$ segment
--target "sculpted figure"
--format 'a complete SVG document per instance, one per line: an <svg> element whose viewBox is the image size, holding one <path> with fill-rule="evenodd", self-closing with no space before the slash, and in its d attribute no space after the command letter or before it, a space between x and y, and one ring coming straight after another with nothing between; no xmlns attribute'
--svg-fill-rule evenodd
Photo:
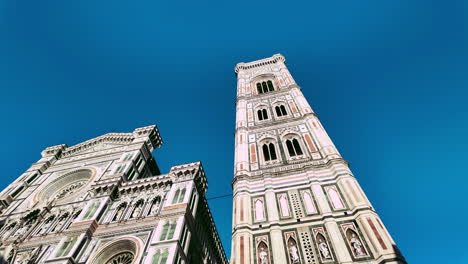
<svg viewBox="0 0 468 264"><path fill-rule="evenodd" d="M155 202L154 202L151 208L151 209L150 215L154 215L152 216L156 215L159 205L159 202L157 201Z"/></svg>
<svg viewBox="0 0 468 264"><path fill-rule="evenodd" d="M260 252L259 254L260 260L260 264L268 264L268 253L264 250L266 249L262 247Z"/></svg>
<svg viewBox="0 0 468 264"><path fill-rule="evenodd" d="M291 243L289 248L289 252L292 264L293 263L300 263L300 258L299 256L297 247L293 244Z"/></svg>
<svg viewBox="0 0 468 264"><path fill-rule="evenodd" d="M364 256L366 255L363 250L362 244L358 238L357 238L355 234L352 234L352 239L351 237L350 242L354 249L356 256Z"/></svg>
<svg viewBox="0 0 468 264"><path fill-rule="evenodd" d="M327 259L331 258L329 250L327 243L322 240L323 239L319 239L319 249L322 255L325 259Z"/></svg>
<svg viewBox="0 0 468 264"><path fill-rule="evenodd" d="M142 205L141 203L137 205L134 210L131 217L134 218L138 217L140 214L142 209Z"/></svg>

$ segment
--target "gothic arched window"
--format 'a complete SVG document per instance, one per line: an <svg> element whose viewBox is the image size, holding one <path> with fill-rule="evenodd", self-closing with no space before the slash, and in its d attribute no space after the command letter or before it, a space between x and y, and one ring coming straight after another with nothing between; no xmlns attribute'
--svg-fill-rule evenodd
<svg viewBox="0 0 468 264"><path fill-rule="evenodd" d="M287 114L287 113L286 109L284 105L278 105L280 106L276 106L275 109L276 115L279 117L288 115Z"/></svg>
<svg viewBox="0 0 468 264"><path fill-rule="evenodd" d="M293 139L293 140L288 139L286 142L286 144L290 158L291 157L303 155L303 153L301 149L300 145L297 139Z"/></svg>
<svg viewBox="0 0 468 264"><path fill-rule="evenodd" d="M274 91L274 88L271 80L269 80L268 79L267 84L269 91Z"/></svg>
<svg viewBox="0 0 468 264"><path fill-rule="evenodd" d="M257 86L257 90L258 94L264 93L263 92L262 87L260 83L257 83L256 86Z"/></svg>
<svg viewBox="0 0 468 264"><path fill-rule="evenodd" d="M256 83L257 90L258 94L260 94L274 91L274 86L272 81L270 80L266 81L264 81Z"/></svg>
<svg viewBox="0 0 468 264"><path fill-rule="evenodd" d="M275 147L273 143L268 143L270 144L265 143L262 147L263 152L265 161L276 160L277 158Z"/></svg>
<svg viewBox="0 0 468 264"><path fill-rule="evenodd" d="M258 119L258 120L262 121L260 120L267 120L268 118L267 110L265 109L261 109L257 111Z"/></svg>

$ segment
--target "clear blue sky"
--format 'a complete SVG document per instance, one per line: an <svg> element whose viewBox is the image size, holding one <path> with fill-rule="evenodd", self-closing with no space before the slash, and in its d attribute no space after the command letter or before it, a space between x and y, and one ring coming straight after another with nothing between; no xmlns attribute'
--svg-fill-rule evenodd
<svg viewBox="0 0 468 264"><path fill-rule="evenodd" d="M163 147L153 152L164 173L173 165L199 160L203 162L209 181L208 197L230 193L233 167L236 80L233 69L237 62L254 60L280 53L284 54L290 70L343 156L347 161L409 263L465 263L468 258L466 220L468 216L466 196L467 181L465 169L468 126L466 104L468 77L467 4L462 1L193 1L115 1L0 1L0 138L0 156L2 167L0 185L2 189L40 158L40 152L47 146L64 143L71 145L108 132L128 132L139 126L158 124L164 141ZM226 250L230 255L231 213L231 198L225 198L209 202Z"/></svg>

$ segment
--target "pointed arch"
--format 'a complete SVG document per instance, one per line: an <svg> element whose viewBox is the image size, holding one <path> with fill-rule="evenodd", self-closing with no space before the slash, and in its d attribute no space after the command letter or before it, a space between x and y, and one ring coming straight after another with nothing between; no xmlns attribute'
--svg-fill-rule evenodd
<svg viewBox="0 0 468 264"><path fill-rule="evenodd" d="M270 262L269 249L267 245L264 241L261 241L257 246L257 263L267 263L269 264Z"/></svg>
<svg viewBox="0 0 468 264"><path fill-rule="evenodd" d="M255 219L256 221L260 221L265 220L264 211L264 205L262 200L261 199L257 199L254 203L255 213Z"/></svg>
<svg viewBox="0 0 468 264"><path fill-rule="evenodd" d="M332 257L331 250L325 237L322 233L318 232L315 237L316 243L318 247L320 254L320 258L321 256L322 260L329 260L333 259Z"/></svg>
<svg viewBox="0 0 468 264"><path fill-rule="evenodd" d="M302 193L302 197L304 202L305 208L308 214L313 214L317 212L313 202L312 197L309 191L305 191Z"/></svg>
<svg viewBox="0 0 468 264"><path fill-rule="evenodd" d="M328 194L332 204L335 209L344 209L345 207L339 194L337 190L333 187L329 187L327 191Z"/></svg>
<svg viewBox="0 0 468 264"><path fill-rule="evenodd" d="M278 199L279 200L280 212L282 217L290 217L290 214L288 202L285 194L281 194Z"/></svg>
<svg viewBox="0 0 468 264"><path fill-rule="evenodd" d="M298 247L296 240L291 236L290 236L287 242L287 246L289 255L290 263L294 264L298 264L301 263L299 250Z"/></svg>
<svg viewBox="0 0 468 264"><path fill-rule="evenodd" d="M280 107L282 115L284 116L288 114L287 113L286 109L284 105L281 105Z"/></svg>

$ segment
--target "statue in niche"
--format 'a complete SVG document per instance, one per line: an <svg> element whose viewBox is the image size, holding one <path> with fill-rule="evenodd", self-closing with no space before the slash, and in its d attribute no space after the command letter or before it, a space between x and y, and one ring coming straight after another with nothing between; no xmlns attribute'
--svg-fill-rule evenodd
<svg viewBox="0 0 468 264"><path fill-rule="evenodd" d="M300 259L297 247L296 248L296 243L291 239L290 238L289 247L289 253L291 261L291 263L300 263Z"/></svg>
<svg viewBox="0 0 468 264"><path fill-rule="evenodd" d="M319 239L318 243L319 249L320 251L323 257L323 258L328 259L332 258L331 257L330 252L328 246L326 242L320 238Z"/></svg>
<svg viewBox="0 0 468 264"><path fill-rule="evenodd" d="M363 246L361 242L354 232L351 237L350 242L354 249L355 255L359 257L361 256L365 256L366 254L364 252Z"/></svg>
<svg viewBox="0 0 468 264"><path fill-rule="evenodd" d="M268 253L266 252L264 247L263 246L260 250L259 256L260 258L260 263L263 264L268 264Z"/></svg>
<svg viewBox="0 0 468 264"><path fill-rule="evenodd" d="M131 217L133 218L137 218L140 215L142 208L143 203L137 203L137 205L135 207Z"/></svg>
<svg viewBox="0 0 468 264"><path fill-rule="evenodd" d="M152 207L151 208L150 215L154 216L155 215L156 215L159 205L159 201L157 200L156 199L153 203Z"/></svg>
<svg viewBox="0 0 468 264"><path fill-rule="evenodd" d="M258 248L258 264L269 264L269 256L268 249L267 245L263 242L260 242L260 243L257 248Z"/></svg>

